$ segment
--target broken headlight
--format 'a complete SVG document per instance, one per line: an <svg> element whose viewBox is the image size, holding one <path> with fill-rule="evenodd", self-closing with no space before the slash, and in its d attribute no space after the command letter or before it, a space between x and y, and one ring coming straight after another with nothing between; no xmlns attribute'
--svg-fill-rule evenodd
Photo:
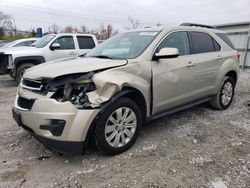
<svg viewBox="0 0 250 188"><path fill-rule="evenodd" d="M68 84L63 87L57 89L57 91L52 95L52 99L53 98L60 102L70 101L73 104L78 108L82 109L83 108L87 108L91 107L87 96L86 93L96 90L95 84L93 82L89 82L85 81L87 82L77 82Z"/></svg>

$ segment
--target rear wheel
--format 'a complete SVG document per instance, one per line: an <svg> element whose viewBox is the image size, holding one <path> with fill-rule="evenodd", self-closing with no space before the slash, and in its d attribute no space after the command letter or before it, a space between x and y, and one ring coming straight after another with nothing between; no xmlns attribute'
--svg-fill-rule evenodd
<svg viewBox="0 0 250 188"><path fill-rule="evenodd" d="M138 137L142 122L142 116L139 108L135 102L130 99L126 98L120 98L106 108L104 112L101 116L96 126L95 135L96 144L99 149L103 152L107 154L112 155L118 154L123 152L130 148L135 142Z"/></svg>
<svg viewBox="0 0 250 188"><path fill-rule="evenodd" d="M34 66L34 64L30 63L24 63L20 65L19 65L16 70L16 76L15 77L16 81L20 82L21 78L22 78L23 74L25 71L25 70Z"/></svg>
<svg viewBox="0 0 250 188"><path fill-rule="evenodd" d="M210 103L212 107L216 109L223 110L229 107L231 104L233 100L234 95L235 83L234 79L231 77L226 76L221 85L220 89L211 103Z"/></svg>

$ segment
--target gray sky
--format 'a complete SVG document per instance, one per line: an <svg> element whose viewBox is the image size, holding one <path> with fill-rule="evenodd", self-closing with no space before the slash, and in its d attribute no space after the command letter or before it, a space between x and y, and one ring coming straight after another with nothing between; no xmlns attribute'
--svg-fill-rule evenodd
<svg viewBox="0 0 250 188"><path fill-rule="evenodd" d="M218 24L245 21L250 21L250 0L239 0L235 1L223 0L175 0L171 1L167 0L46 0L0 0L0 11L13 15L15 19L17 27L22 30L40 27L44 29L53 24L57 24L61 27L68 25L78 26L83 25L93 29L98 28L100 24L111 24L120 31L124 30L125 27L129 27L128 16L132 17L139 20L141 24L140 27L156 25L158 22L163 25L178 25L184 22L192 22L206 24Z"/></svg>

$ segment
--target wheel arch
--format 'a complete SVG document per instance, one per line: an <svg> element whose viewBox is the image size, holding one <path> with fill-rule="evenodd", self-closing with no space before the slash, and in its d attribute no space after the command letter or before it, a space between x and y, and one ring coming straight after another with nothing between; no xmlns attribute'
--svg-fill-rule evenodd
<svg viewBox="0 0 250 188"><path fill-rule="evenodd" d="M231 70L227 72L225 76L227 76L232 77L236 85L238 78L236 71L232 70Z"/></svg>
<svg viewBox="0 0 250 188"><path fill-rule="evenodd" d="M21 65L22 64L29 63L33 63L31 64L37 65L45 62L45 60L43 56L27 56L23 57L19 57L14 60L14 77L16 74L17 67Z"/></svg>
<svg viewBox="0 0 250 188"><path fill-rule="evenodd" d="M136 103L140 109L142 113L143 124L146 120L147 112L147 107L145 98L141 92L137 89L129 86L125 86L119 91L115 94L106 102L100 107L100 111L96 117L95 117L90 126L87 132L85 139L85 146L86 148L93 137L94 131L94 130L99 118L102 114L102 113L105 109L106 108L116 100L122 97L126 97L130 99Z"/></svg>

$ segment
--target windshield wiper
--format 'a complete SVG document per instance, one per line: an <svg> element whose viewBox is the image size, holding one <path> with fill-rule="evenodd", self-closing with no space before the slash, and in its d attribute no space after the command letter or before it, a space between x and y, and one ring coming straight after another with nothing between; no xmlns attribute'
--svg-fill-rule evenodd
<svg viewBox="0 0 250 188"><path fill-rule="evenodd" d="M99 55L95 56L90 56L88 57L93 57L107 59L113 59L113 57L104 55Z"/></svg>
<svg viewBox="0 0 250 188"><path fill-rule="evenodd" d="M83 57L88 53L84 53L84 54L79 55L79 57Z"/></svg>

